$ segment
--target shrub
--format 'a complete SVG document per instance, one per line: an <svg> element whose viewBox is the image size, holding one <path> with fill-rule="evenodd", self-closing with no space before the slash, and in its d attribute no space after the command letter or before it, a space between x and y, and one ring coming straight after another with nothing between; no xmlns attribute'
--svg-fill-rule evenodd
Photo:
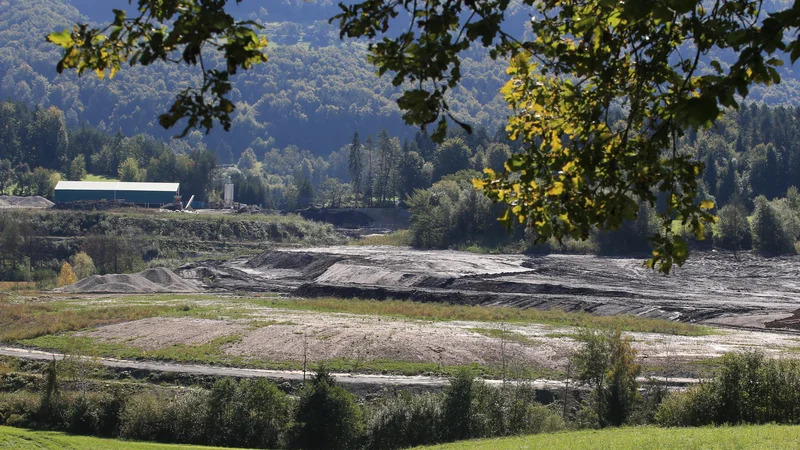
<svg viewBox="0 0 800 450"><path fill-rule="evenodd" d="M486 387L478 391L477 404L475 411L476 418L472 420L481 424L476 428L484 431L480 437L503 436L526 434L535 434L563 429L564 425L563 419L549 407L539 404L536 400L536 391L532 386L523 383L496 388Z"/></svg>
<svg viewBox="0 0 800 450"><path fill-rule="evenodd" d="M25 427L31 427L35 425L39 414L40 404L40 395L27 391L18 391L13 393L0 393L0 424L5 424L10 426Z"/></svg>
<svg viewBox="0 0 800 450"><path fill-rule="evenodd" d="M164 442L172 442L173 438L169 416L166 406L166 400L152 392L146 392L129 397L122 411L120 421L120 436L127 439L138 440L146 440Z"/></svg>
<svg viewBox="0 0 800 450"><path fill-rule="evenodd" d="M627 422L638 399L638 386L636 379L642 369L635 361L636 351L632 348L630 338L622 336L620 330L600 332L583 330L579 338L584 344L574 357L579 379L593 387L593 401L599 426L619 426Z"/></svg>
<svg viewBox="0 0 800 450"><path fill-rule="evenodd" d="M209 394L206 390L192 389L174 397L169 405L167 413L171 422L171 434L174 442L185 444L192 444L197 445L210 443L208 423L209 411Z"/></svg>
<svg viewBox="0 0 800 450"><path fill-rule="evenodd" d="M210 430L211 444L240 447L272 448L277 447L286 429L289 415L287 396L272 383L266 380L244 380L237 382L231 379L224 379L215 383L209 396L208 417L208 428Z"/></svg>
<svg viewBox="0 0 800 450"><path fill-rule="evenodd" d="M43 268L35 270L32 276L33 280L36 282L36 288L40 290L53 289L56 285L57 275L55 271L51 269Z"/></svg>
<svg viewBox="0 0 800 450"><path fill-rule="evenodd" d="M800 419L800 410L797 406L800 402L800 363L792 360L776 360L765 358L763 354L756 352L740 354L729 354L723 357L721 365L715 377L709 382L684 393L670 395L662 404L655 417L659 424L671 426L689 426L733 424L753 424L774 423L796 424Z"/></svg>
<svg viewBox="0 0 800 450"><path fill-rule="evenodd" d="M443 406L443 438L449 441L467 439L480 436L479 422L476 418L474 404L481 390L485 388L484 382L475 379L474 374L468 369L462 368L454 376L445 390Z"/></svg>
<svg viewBox="0 0 800 450"><path fill-rule="evenodd" d="M71 401L66 402L65 411L65 419L66 431L75 434L89 435L98 434L100 422L99 412L96 404L90 400L85 396L79 396Z"/></svg>
<svg viewBox="0 0 800 450"><path fill-rule="evenodd" d="M717 399L712 384L704 383L699 386L693 387L682 393L669 394L659 406L654 419L658 424L669 427L686 426L701 426L711 423L718 407L716 403Z"/></svg>
<svg viewBox="0 0 800 450"><path fill-rule="evenodd" d="M292 431L291 447L295 448L314 449L346 449L358 447L363 432L362 411L354 396L336 384L331 376L324 368L320 368L310 382L305 385L301 390L295 416L295 425Z"/></svg>
<svg viewBox="0 0 800 450"><path fill-rule="evenodd" d="M441 442L442 408L442 395L426 393L419 395L411 395L405 394L385 401L371 412L367 427L367 448L374 449L384 449L405 448Z"/></svg>

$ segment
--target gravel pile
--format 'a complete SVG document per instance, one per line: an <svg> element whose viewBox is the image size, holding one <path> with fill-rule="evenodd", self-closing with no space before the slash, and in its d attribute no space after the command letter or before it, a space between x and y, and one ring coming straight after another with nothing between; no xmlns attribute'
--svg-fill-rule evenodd
<svg viewBox="0 0 800 450"><path fill-rule="evenodd" d="M67 287L63 288L63 292L76 293L128 293L132 294L147 293L182 293L197 292L198 289L166 268L153 268L134 274L123 274L97 275L87 278Z"/></svg>
<svg viewBox="0 0 800 450"><path fill-rule="evenodd" d="M48 208L53 207L54 203L41 196L4 196L0 196L0 209L9 208Z"/></svg>

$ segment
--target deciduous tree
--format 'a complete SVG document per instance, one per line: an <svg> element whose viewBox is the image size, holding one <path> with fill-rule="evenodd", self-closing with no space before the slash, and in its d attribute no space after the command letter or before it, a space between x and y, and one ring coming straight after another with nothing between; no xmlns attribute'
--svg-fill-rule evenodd
<svg viewBox="0 0 800 450"><path fill-rule="evenodd" d="M62 287L70 285L76 283L78 279L72 270L71 266L67 261L61 267L59 275L57 279L57 286Z"/></svg>

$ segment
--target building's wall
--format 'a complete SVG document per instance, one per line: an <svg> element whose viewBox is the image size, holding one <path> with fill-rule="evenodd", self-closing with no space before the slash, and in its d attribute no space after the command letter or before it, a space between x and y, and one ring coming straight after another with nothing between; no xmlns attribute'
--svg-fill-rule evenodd
<svg viewBox="0 0 800 450"><path fill-rule="evenodd" d="M177 193L153 191L125 191L117 190L116 195L116 201L124 201L141 205L157 206L175 203L174 197ZM106 200L111 201L115 200L113 191L83 190L56 190L54 196L55 203L61 203L75 201L87 201Z"/></svg>
<svg viewBox="0 0 800 450"><path fill-rule="evenodd" d="M88 200L92 201L97 200L114 200L114 191L83 190L55 190L54 195L54 199L55 203L62 203L74 201L81 201Z"/></svg>

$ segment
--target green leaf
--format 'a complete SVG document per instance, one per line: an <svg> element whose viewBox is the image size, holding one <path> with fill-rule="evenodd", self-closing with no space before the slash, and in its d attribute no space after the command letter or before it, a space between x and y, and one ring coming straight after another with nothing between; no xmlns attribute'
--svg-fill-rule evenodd
<svg viewBox="0 0 800 450"><path fill-rule="evenodd" d="M47 40L52 43L60 46L65 48L70 47L74 45L74 41L70 31L67 29L62 30L64 31L51 33L47 36Z"/></svg>
<svg viewBox="0 0 800 450"><path fill-rule="evenodd" d="M708 95L689 99L686 103L685 109L686 113L686 122L691 126L697 128L710 125L720 115L720 110L717 102L715 98Z"/></svg>

